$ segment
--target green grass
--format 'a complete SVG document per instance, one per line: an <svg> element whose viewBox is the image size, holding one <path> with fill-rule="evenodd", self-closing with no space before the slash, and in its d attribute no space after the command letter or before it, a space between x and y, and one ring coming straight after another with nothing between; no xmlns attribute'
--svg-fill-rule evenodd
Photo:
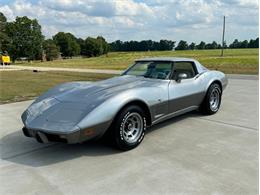
<svg viewBox="0 0 260 195"><path fill-rule="evenodd" d="M224 51L224 57L220 57L220 50L206 50L184 51L165 51L143 52L113 52L103 56L92 58L76 58L64 60L60 60L49 62L39 62L35 61L31 63L16 63L18 64L30 66L57 67L104 69L109 69L120 70L124 69L134 62L135 59L146 57L166 56L187 57L196 59L210 69L220 70L226 73L247 74L258 74L258 67L259 61L258 57L259 49L229 49ZM64 72L42 72L34 73L30 71L5 71L0 73L0 104L10 102L20 101L34 98L55 85L65 82L74 81L82 81L87 80L94 81L111 77L114 75L86 73Z"/></svg>
<svg viewBox="0 0 260 195"><path fill-rule="evenodd" d="M50 88L58 84L71 81L93 81L105 79L115 75L101 74L85 73L63 72L38 72L34 73L31 71L2 71L0 74L0 104L19 101L25 100L32 99L38 96Z"/></svg>
<svg viewBox="0 0 260 195"><path fill-rule="evenodd" d="M259 61L258 57L259 49L226 49L224 52L224 57L220 57L221 50L211 50L177 51L169 51L135 52L112 52L105 55L99 57L87 58L77 58L62 60L58 60L50 62L41 62L37 61L30 63L23 63L22 65L34 66L55 67L80 68L103 69L109 69L120 70L124 69L134 62L135 59L146 57L168 56L177 57L187 57L196 59L208 68L222 71L226 73L247 74L258 74L258 67Z"/></svg>

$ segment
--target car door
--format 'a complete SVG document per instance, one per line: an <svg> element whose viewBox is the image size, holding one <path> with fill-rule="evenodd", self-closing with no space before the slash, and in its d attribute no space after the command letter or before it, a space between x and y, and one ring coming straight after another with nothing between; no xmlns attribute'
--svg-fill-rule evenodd
<svg viewBox="0 0 260 195"><path fill-rule="evenodd" d="M181 61L179 62L174 62L173 67L173 72L171 78L171 80L169 86L169 112L172 113L188 108L191 108L195 106L199 106L199 105L202 101L204 97L204 95L202 81L198 76L198 72L194 63L195 62L189 61ZM180 80L178 80L178 75L180 74L186 74L187 78Z"/></svg>
<svg viewBox="0 0 260 195"><path fill-rule="evenodd" d="M150 85L156 87L154 91L154 95L150 96L153 102L153 106L151 108L152 113L153 117L152 120L157 120L164 116L168 114L168 88L170 80L169 79L170 76L172 71L172 65L173 65L171 61L155 61L157 62L152 62L147 69L148 69L145 75L145 77L149 78L151 83Z"/></svg>

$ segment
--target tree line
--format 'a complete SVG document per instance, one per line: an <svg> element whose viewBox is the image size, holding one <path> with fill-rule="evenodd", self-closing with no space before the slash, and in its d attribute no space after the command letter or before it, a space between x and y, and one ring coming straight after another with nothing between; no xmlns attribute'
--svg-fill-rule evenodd
<svg viewBox="0 0 260 195"><path fill-rule="evenodd" d="M229 46L229 48L259 48L259 38L255 38L257 39L250 39L249 41L247 40L242 41L238 41L238 39L235 39Z"/></svg>
<svg viewBox="0 0 260 195"><path fill-rule="evenodd" d="M91 37L84 39L75 37L73 34L64 32L59 32L50 39L45 39L41 31L41 26L36 19L30 19L26 16L22 17L16 17L15 21L8 22L4 14L0 12L0 52L8 52L13 61L20 58L24 57L29 60L36 60L43 59L43 57L48 60L58 59L56 58L61 57L67 58L79 55L89 57L98 56L106 54L110 51L152 51L159 50L157 51L172 50L192 50L196 49L200 50L205 49L219 49L223 47L215 41L211 43L206 43L202 41L198 44L193 42L189 44L182 39L175 48L175 41L169 40L151 41L153 40L131 41L124 41L118 40L108 44L106 40L101 35L95 38ZM239 41L236 38L229 46L225 43L223 48L259 48L259 38L249 40Z"/></svg>
<svg viewBox="0 0 260 195"><path fill-rule="evenodd" d="M98 38L87 37L86 39L76 38L72 33L59 32L50 39L45 39L42 34L40 25L36 19L30 19L26 16L22 17L16 17L15 21L11 22L7 22L7 20L3 13L0 12L0 52L8 53L14 61L20 58L25 58L29 60L40 60L44 57L49 60L57 59L59 56L64 57L69 57L81 55L84 56L89 57L102 55L107 53L109 49L109 46L105 39L101 36L96 37Z"/></svg>
<svg viewBox="0 0 260 195"><path fill-rule="evenodd" d="M192 50L217 49L221 49L222 45L214 41L211 43L207 43L203 41L202 41L198 44L197 44L193 42L189 44L188 43L187 41L181 40L175 48L175 41L167 40L161 40L158 42L150 40L134 41L127 41L123 42L123 41L118 40L109 44L111 52L112 51L151 51L158 50L156 51L171 50ZM236 39L228 46L225 41L224 43L224 48L259 48L259 38L247 40L242 41L238 41L238 39Z"/></svg>
<svg viewBox="0 0 260 195"><path fill-rule="evenodd" d="M202 41L198 44L197 45L193 42L189 44L186 41L182 40L178 43L178 44L175 50L192 50L196 49L200 50L207 49L221 49L222 47L223 46L219 44L215 41L214 41L211 43L206 43L203 41ZM236 39L228 46L224 41L224 48L259 48L259 38L257 38L255 39L246 40L242 41L238 41L238 39Z"/></svg>
<svg viewBox="0 0 260 195"><path fill-rule="evenodd" d="M158 42L150 40L134 41L126 41L124 42L120 40L118 40L109 44L111 52L112 51L152 51L159 50L157 51L171 50L173 49L175 45L175 41L167 40L161 40Z"/></svg>

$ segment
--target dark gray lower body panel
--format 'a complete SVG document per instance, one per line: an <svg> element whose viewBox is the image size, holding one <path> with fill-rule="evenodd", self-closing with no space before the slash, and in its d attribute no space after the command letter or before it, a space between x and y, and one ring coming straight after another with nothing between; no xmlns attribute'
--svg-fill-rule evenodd
<svg viewBox="0 0 260 195"><path fill-rule="evenodd" d="M202 102L205 96L206 92L202 92L198 93L190 95L175 99L169 101L169 113L173 113L183 109L188 108L192 106L199 106Z"/></svg>

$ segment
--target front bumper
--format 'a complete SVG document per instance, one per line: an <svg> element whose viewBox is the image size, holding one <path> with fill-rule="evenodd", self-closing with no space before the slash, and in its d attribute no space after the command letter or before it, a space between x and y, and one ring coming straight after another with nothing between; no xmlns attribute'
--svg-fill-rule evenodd
<svg viewBox="0 0 260 195"><path fill-rule="evenodd" d="M25 136L35 138L38 142L43 143L55 142L59 142L71 144L80 143L90 140L100 138L106 131L109 127L111 123L112 122L104 122L106 123L102 123L95 126L84 129L79 129L79 130L68 133L64 133L51 131L41 130L32 129L25 127L23 127L22 131Z"/></svg>
<svg viewBox="0 0 260 195"><path fill-rule="evenodd" d="M80 141L80 131L78 131L68 134L63 134L51 133L39 130L35 130L29 129L25 127L23 127L22 132L23 130L23 134L27 137L31 137L35 138L38 142L43 143L56 142L69 143L73 144L74 143L79 143Z"/></svg>

